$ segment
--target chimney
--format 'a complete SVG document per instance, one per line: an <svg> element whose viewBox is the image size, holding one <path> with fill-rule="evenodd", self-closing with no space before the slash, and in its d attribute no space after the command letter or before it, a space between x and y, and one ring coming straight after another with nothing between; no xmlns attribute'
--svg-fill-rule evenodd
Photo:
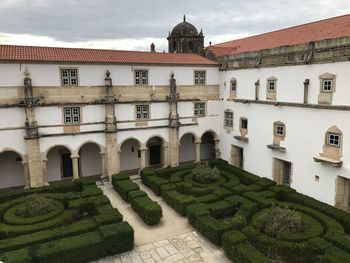
<svg viewBox="0 0 350 263"><path fill-rule="evenodd" d="M153 42L150 47L150 51L153 52L157 52L155 50L155 46Z"/></svg>

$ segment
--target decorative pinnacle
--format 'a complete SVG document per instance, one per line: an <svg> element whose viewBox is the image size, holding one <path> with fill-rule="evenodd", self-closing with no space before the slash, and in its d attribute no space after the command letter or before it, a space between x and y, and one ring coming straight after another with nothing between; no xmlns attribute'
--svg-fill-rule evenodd
<svg viewBox="0 0 350 263"><path fill-rule="evenodd" d="M110 76L110 71L108 70L107 69L106 73L105 73L107 78L111 77Z"/></svg>
<svg viewBox="0 0 350 263"><path fill-rule="evenodd" d="M186 22L186 16L184 14L183 18L183 22Z"/></svg>
<svg viewBox="0 0 350 263"><path fill-rule="evenodd" d="M25 67L24 74L25 77L28 78L30 77L30 73L27 67Z"/></svg>

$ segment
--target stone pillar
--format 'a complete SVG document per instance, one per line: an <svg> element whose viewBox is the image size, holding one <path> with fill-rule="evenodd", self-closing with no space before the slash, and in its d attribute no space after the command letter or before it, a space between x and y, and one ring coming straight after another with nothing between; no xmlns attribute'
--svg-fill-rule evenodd
<svg viewBox="0 0 350 263"><path fill-rule="evenodd" d="M37 122L35 116L35 106L39 105L39 99L34 97L33 96L32 79L28 76L30 75L28 70L26 67L24 74L25 75L24 82L24 92L25 96L23 100L26 119L25 123L26 135L25 137L28 156L28 166L30 182L30 187L40 187L44 185L45 181L42 166L42 161L40 149L40 144L39 140L40 136L39 134Z"/></svg>
<svg viewBox="0 0 350 263"><path fill-rule="evenodd" d="M259 92L260 84L260 80L258 79L255 83L255 100L259 100Z"/></svg>
<svg viewBox="0 0 350 263"><path fill-rule="evenodd" d="M105 160L106 168L106 174L109 178L110 182L113 174L117 174L119 171L119 167L117 155L117 124L115 114L115 109L114 105L117 101L113 93L112 78L111 80L109 71L107 71L105 80L106 92L105 102L106 122L106 153L105 151L106 156Z"/></svg>
<svg viewBox="0 0 350 263"><path fill-rule="evenodd" d="M101 176L104 177L108 176L106 174L106 156L104 151L102 151L100 152L101 158L101 164L102 172Z"/></svg>
<svg viewBox="0 0 350 263"><path fill-rule="evenodd" d="M215 143L215 159L219 159L221 158L220 145L220 139L218 138L216 138L214 139Z"/></svg>
<svg viewBox="0 0 350 263"><path fill-rule="evenodd" d="M308 93L310 81L309 79L305 79L304 83L303 81L304 87L304 98L303 103L306 104L308 103Z"/></svg>
<svg viewBox="0 0 350 263"><path fill-rule="evenodd" d="M24 189L26 189L30 188L30 180L29 167L27 157L23 157L22 163L24 171L24 175L25 183Z"/></svg>
<svg viewBox="0 0 350 263"><path fill-rule="evenodd" d="M146 167L146 153L147 149L146 145L142 145L140 149L141 155L141 161L140 170L141 170Z"/></svg>
<svg viewBox="0 0 350 263"><path fill-rule="evenodd" d="M47 186L49 185L46 171L46 167L47 161L46 157L43 157L42 160L42 170L44 185Z"/></svg>
<svg viewBox="0 0 350 263"><path fill-rule="evenodd" d="M78 165L79 155L71 155L72 162L73 174L73 180L75 180L79 179L79 167Z"/></svg>
<svg viewBox="0 0 350 263"><path fill-rule="evenodd" d="M200 153L201 141L199 140L197 140L193 143L195 143L195 162L200 162Z"/></svg>
<svg viewBox="0 0 350 263"><path fill-rule="evenodd" d="M164 143L162 147L163 147L163 167L165 167L169 166L168 153L168 144Z"/></svg>
<svg viewBox="0 0 350 263"><path fill-rule="evenodd" d="M179 94L177 92L176 80L175 80L173 72L171 75L170 84L170 92L169 101L170 105L169 122L169 143L168 152L169 164L172 168L179 165L179 144L180 146L179 137L179 126L180 128L179 116L177 110L177 102L179 98Z"/></svg>

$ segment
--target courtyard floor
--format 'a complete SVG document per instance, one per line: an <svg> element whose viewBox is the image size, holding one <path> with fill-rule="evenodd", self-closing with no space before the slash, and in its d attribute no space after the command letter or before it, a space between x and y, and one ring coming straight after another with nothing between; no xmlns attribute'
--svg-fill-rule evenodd
<svg viewBox="0 0 350 263"><path fill-rule="evenodd" d="M231 262L225 255L221 248L214 245L200 234L196 232L194 228L189 224L187 218L180 215L163 201L162 198L156 195L150 190L142 184L140 179L133 180L139 185L141 189L145 191L152 200L156 201L161 205L163 212L163 217L159 225L153 226L149 226L144 223L132 209L130 205L121 198L118 193L114 191L113 186L109 183L99 186L110 200L113 207L117 208L124 217L124 220L128 222L134 229L135 242L135 246L134 250L118 255L106 258L96 261L96 263L143 263L162 262L166 263L181 262L211 262L226 263Z"/></svg>

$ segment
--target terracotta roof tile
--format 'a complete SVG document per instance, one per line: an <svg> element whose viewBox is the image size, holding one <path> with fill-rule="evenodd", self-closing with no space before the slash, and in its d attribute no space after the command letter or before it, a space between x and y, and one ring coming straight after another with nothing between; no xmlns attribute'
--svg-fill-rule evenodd
<svg viewBox="0 0 350 263"><path fill-rule="evenodd" d="M23 46L5 45L0 45L0 61L33 62L45 62L92 63L117 63L140 64L164 64L187 65L217 65L217 63L195 54L157 53L151 52L129 51L110 50L92 49L68 48L46 47Z"/></svg>
<svg viewBox="0 0 350 263"><path fill-rule="evenodd" d="M314 41L350 36L350 14L346 15L327 19L279 30L245 38L226 42L210 46L206 49L212 51L216 56L220 57L220 56L237 54L241 53L261 50L306 43Z"/></svg>

